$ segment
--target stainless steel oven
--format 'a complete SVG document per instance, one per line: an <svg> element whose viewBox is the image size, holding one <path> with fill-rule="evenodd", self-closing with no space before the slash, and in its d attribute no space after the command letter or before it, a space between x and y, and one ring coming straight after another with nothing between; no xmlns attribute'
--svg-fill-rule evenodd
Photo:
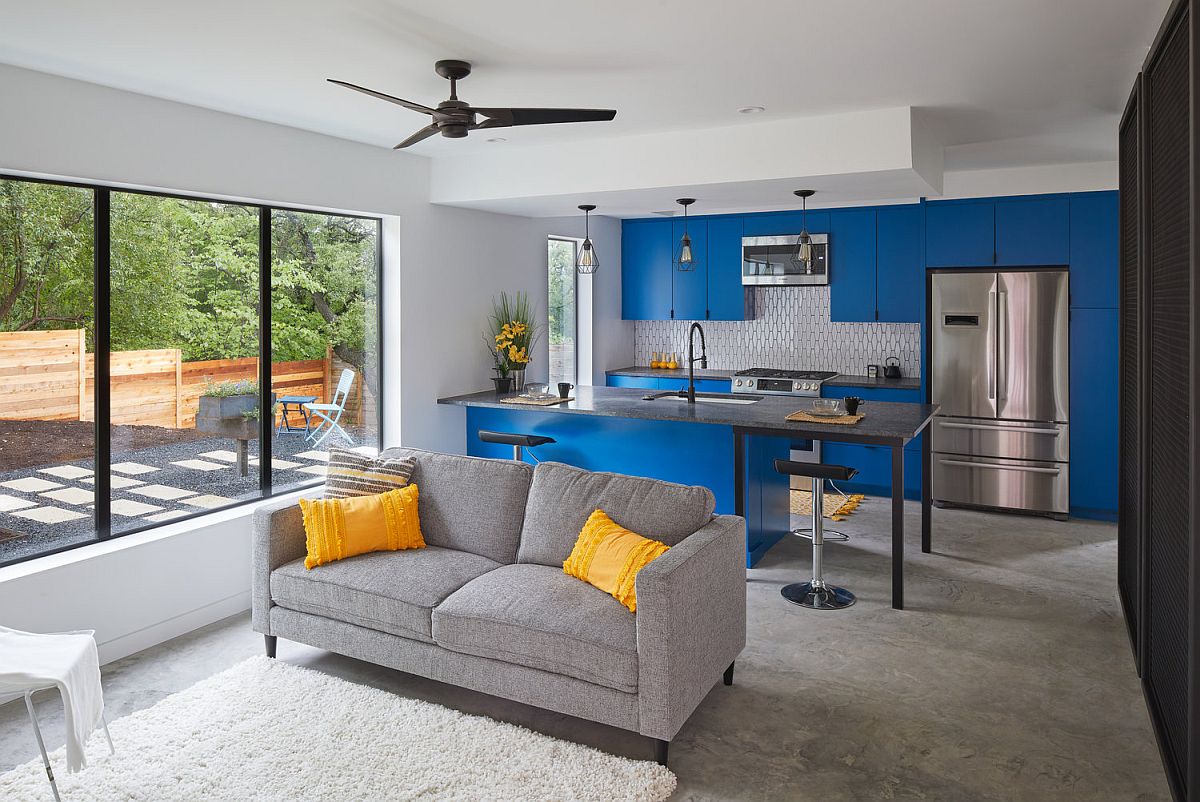
<svg viewBox="0 0 1200 802"><path fill-rule="evenodd" d="M829 240L827 234L811 234L812 252L811 266L807 269L791 260L799 239L798 235L755 237L743 237L742 242L742 284L755 286L824 285L829 284Z"/></svg>

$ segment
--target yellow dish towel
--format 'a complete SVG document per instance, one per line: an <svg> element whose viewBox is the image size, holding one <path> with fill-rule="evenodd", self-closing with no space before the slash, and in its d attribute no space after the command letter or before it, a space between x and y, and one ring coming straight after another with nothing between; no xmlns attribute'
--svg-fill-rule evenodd
<svg viewBox="0 0 1200 802"><path fill-rule="evenodd" d="M823 517L836 521L841 521L854 512L865 497L861 494L854 494L844 497L837 493L825 492L823 496ZM810 490L794 489L791 493L790 512L795 515L806 516L812 516L812 495Z"/></svg>

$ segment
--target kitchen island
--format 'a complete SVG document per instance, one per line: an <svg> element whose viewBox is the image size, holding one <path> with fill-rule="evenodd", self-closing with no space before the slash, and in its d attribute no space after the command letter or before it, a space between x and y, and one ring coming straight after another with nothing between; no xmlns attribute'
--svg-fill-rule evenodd
<svg viewBox="0 0 1200 802"><path fill-rule="evenodd" d="M805 400L783 396L766 396L753 403L707 401L690 404L679 398L646 399L645 389L587 386L574 389L574 400L550 407L509 404L490 391L439 399L439 403L466 407L467 453L478 456L511 458L509 447L481 442L477 433L482 430L549 436L556 442L535 448L534 460L562 462L587 469L643 476L711 488L716 500L716 512L742 515L747 521L747 566L752 566L790 530L789 480L773 470L773 459L788 459L792 441L815 440L888 446L892 454L892 487L893 607L903 607L903 446L925 430L937 407L924 404L873 402L859 424L845 425L786 421L786 415L806 405ZM922 453L922 549L930 550L929 436L925 436Z"/></svg>

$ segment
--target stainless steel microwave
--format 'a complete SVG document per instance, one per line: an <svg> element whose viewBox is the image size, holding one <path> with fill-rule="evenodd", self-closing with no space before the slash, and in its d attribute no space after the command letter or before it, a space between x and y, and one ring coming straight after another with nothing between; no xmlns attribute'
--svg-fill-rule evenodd
<svg viewBox="0 0 1200 802"><path fill-rule="evenodd" d="M827 234L811 234L813 259L809 270L791 260L799 238L799 234L783 236L747 237L742 238L742 285L772 286L789 285L827 285L829 281L829 243Z"/></svg>

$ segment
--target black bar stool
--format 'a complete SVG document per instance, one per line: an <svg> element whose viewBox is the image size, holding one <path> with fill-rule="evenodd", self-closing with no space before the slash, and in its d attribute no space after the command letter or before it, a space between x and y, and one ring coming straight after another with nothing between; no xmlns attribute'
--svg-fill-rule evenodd
<svg viewBox="0 0 1200 802"><path fill-rule="evenodd" d="M478 434L480 441L513 446L513 460L522 461L522 449L534 447L557 442L552 438L544 436L508 433L485 430L479 430Z"/></svg>
<svg viewBox="0 0 1200 802"><path fill-rule="evenodd" d="M824 544L823 507L824 484L826 480L847 481L859 472L855 468L837 465L807 463L776 459L774 463L775 470L783 475L809 477L812 481L812 518L813 568L812 581L790 584L781 589L781 595L788 601L801 606L817 610L843 609L855 603L856 597L846 589L825 583L823 575L823 548Z"/></svg>

